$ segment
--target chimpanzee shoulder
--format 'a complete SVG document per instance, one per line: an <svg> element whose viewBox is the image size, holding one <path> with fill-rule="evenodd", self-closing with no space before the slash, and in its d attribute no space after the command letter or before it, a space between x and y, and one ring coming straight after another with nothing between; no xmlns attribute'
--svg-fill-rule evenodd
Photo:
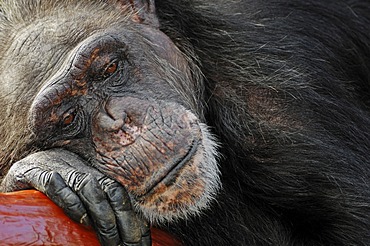
<svg viewBox="0 0 370 246"><path fill-rule="evenodd" d="M369 41L370 5L365 1L225 1L184 1L180 3L168 1L157 1L157 10L162 22L162 29L186 52L191 48L206 78L207 123L213 126L221 140L223 157L221 165L223 189L218 201L206 215L177 227L171 227L175 231L184 227L190 245L203 244L191 240L205 234L218 240L220 244L253 245L257 242L274 245L301 244L307 243L328 245L365 244L369 241L369 182L370 168L368 160L370 143L368 126L370 122L369 107L370 55ZM217 223L219 230L211 229Z"/></svg>

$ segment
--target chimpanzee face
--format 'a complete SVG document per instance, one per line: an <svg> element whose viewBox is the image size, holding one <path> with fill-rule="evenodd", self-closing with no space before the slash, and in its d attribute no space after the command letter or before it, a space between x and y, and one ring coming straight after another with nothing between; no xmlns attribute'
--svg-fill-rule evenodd
<svg viewBox="0 0 370 246"><path fill-rule="evenodd" d="M35 137L35 145L42 149L57 147L65 148L82 156L103 173L120 182L130 194L135 206L147 216L155 220L171 219L197 212L208 204L219 187L218 170L215 159L215 141L202 121L203 117L197 109L197 88L201 82L188 65L188 58L179 51L170 39L157 28L125 20L109 28L92 30L90 36L70 41L63 39L67 43L54 44L56 48L66 51L67 55L60 55L54 63L42 62L48 75L37 83L42 85L32 103L29 113L29 125ZM42 60L54 60L55 49L43 51ZM42 47L46 38L45 33L41 32L33 38ZM58 36L70 35L58 30ZM35 60L29 60L29 66L35 66Z"/></svg>

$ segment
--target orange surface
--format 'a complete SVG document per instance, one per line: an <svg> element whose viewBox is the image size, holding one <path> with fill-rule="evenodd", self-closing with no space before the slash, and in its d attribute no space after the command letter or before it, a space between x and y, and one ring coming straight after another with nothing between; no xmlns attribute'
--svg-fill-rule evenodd
<svg viewBox="0 0 370 246"><path fill-rule="evenodd" d="M90 227L86 227L73 221L66 216L61 209L52 202L43 194L34 190L23 191L8 193L0 193L0 245L27 245L31 246L38 245L61 245L96 246L100 245L94 232ZM153 246L180 246L181 244L170 236L169 234L156 228L152 228L152 234Z"/></svg>

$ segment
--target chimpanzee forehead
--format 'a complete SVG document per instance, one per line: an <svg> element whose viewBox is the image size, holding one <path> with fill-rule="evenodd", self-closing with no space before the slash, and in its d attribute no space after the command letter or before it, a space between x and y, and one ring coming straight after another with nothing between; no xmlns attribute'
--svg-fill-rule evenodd
<svg viewBox="0 0 370 246"><path fill-rule="evenodd" d="M39 87L44 81L55 73L57 68L65 61L69 53L81 42L95 33L99 32L118 25L125 26L129 21L129 17L120 11L114 8L95 8L90 4L91 10L87 7L83 8L84 11L76 11L74 5L66 6L61 9L57 6L43 15L38 15L35 9L34 16L29 18L24 22L12 21L12 27L2 23L0 25L0 40L5 39L2 35L6 35L10 28L12 34L6 37L6 41L1 52L3 55L0 59L0 65L3 69L0 72L5 85L10 84L9 93L13 93L14 84L24 85L32 83L34 88ZM8 90L5 86L4 90Z"/></svg>
<svg viewBox="0 0 370 246"><path fill-rule="evenodd" d="M85 17L82 13L70 12L71 15L52 13L48 16L33 20L18 28L10 43L10 51L14 52L13 56L16 57L20 54L37 53L38 57L44 53L48 53L55 54L56 52L65 53L65 51L59 49L74 47L80 42L93 34L101 30L105 30L120 23L121 27L126 24L128 19L121 16L115 16L113 15L105 16L105 12L97 13L92 17L90 13L86 13ZM102 21L103 18L106 21Z"/></svg>

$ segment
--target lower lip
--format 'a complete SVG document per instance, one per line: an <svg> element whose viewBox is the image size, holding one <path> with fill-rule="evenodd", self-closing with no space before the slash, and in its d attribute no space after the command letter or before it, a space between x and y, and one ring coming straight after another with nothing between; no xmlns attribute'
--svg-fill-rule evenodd
<svg viewBox="0 0 370 246"><path fill-rule="evenodd" d="M165 176L154 183L149 187L147 192L139 197L143 197L154 192L155 188L160 184L164 184L166 186L171 186L175 181L181 171L181 170L191 159L195 154L199 146L199 140L193 140L192 146L183 159L175 164L168 172Z"/></svg>

